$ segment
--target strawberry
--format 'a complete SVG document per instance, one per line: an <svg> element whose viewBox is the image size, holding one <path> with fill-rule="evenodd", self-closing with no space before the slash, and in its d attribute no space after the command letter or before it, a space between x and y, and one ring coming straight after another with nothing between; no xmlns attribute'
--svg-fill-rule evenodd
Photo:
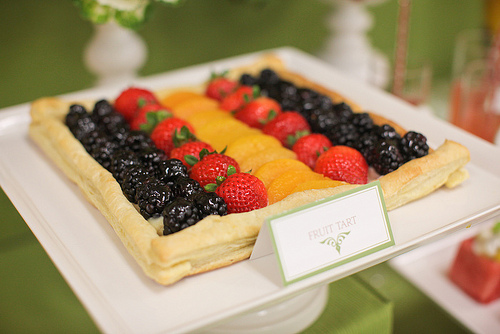
<svg viewBox="0 0 500 334"><path fill-rule="evenodd" d="M263 182L252 174L239 172L230 175L222 181L215 191L216 194L223 198L227 206L228 214L246 212L262 208L268 205L267 191Z"/></svg>
<svg viewBox="0 0 500 334"><path fill-rule="evenodd" d="M193 165L190 171L189 176L193 179L199 182L202 187L204 187L209 184L217 183L217 178L223 177L227 177L231 165L232 167L232 173L239 173L240 169L239 164L232 158L226 155L218 153L209 153L200 158L200 160Z"/></svg>
<svg viewBox="0 0 500 334"><path fill-rule="evenodd" d="M292 149L296 154L298 159L304 163L312 169L314 169L317 160L320 155L325 151L329 149L332 145L331 141L324 134L312 133L299 138L292 147Z"/></svg>
<svg viewBox="0 0 500 334"><path fill-rule="evenodd" d="M132 130L142 130L150 134L156 126L158 124L162 121L167 118L172 117L171 112L161 105L157 104L147 104L140 109L134 118L130 121L130 126Z"/></svg>
<svg viewBox="0 0 500 334"><path fill-rule="evenodd" d="M368 165L365 159L361 153L355 149L347 146L339 145L330 148L320 155L316 163L314 171L335 180L344 181L353 184L367 184L368 169Z"/></svg>
<svg viewBox="0 0 500 334"><path fill-rule="evenodd" d="M199 161L200 157L200 153L205 149L209 152L213 152L214 150L210 144L200 141L189 142L185 143L179 147L174 148L170 152L170 159L177 159L181 161L188 169L192 167L192 165L186 161L186 157L189 156L194 158Z"/></svg>
<svg viewBox="0 0 500 334"><path fill-rule="evenodd" d="M216 100L221 101L225 97L229 95L234 92L237 88L239 84L238 82L225 77L226 72L221 74L213 74L205 90L205 95Z"/></svg>
<svg viewBox="0 0 500 334"><path fill-rule="evenodd" d="M168 118L159 123L151 133L151 138L157 147L162 150L168 155L170 155L171 150L185 142L195 141L194 129L187 121L175 117Z"/></svg>
<svg viewBox="0 0 500 334"><path fill-rule="evenodd" d="M311 129L306 119L302 115L297 112L291 111L287 111L279 114L265 125L262 130L265 134L270 135L278 139L284 147L291 148L299 136L300 137L310 133Z"/></svg>
<svg viewBox="0 0 500 334"><path fill-rule="evenodd" d="M275 100L268 97L261 96L251 101L247 104L240 110L235 113L235 118L245 123L251 127L262 129L264 125L277 115L281 113L281 107L279 103Z"/></svg>
<svg viewBox="0 0 500 334"><path fill-rule="evenodd" d="M136 115L140 108L147 104L157 104L159 103L154 93L146 89L135 87L129 87L121 92L119 96L115 99L114 106L115 110L122 114L129 123Z"/></svg>
<svg viewBox="0 0 500 334"><path fill-rule="evenodd" d="M254 89L253 87L242 85L237 88L236 91L230 94L222 99L220 104L220 108L229 112L236 112L249 102L255 98L258 94L258 89Z"/></svg>

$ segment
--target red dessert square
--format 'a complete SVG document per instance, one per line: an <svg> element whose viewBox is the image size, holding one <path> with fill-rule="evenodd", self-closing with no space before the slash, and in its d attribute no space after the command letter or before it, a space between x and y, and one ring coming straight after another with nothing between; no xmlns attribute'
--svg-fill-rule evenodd
<svg viewBox="0 0 500 334"><path fill-rule="evenodd" d="M474 252L473 247L474 238L470 238L462 242L453 264L449 273L449 278L465 292L478 302L486 304L500 297L500 262L496 261L485 256L479 255Z"/></svg>

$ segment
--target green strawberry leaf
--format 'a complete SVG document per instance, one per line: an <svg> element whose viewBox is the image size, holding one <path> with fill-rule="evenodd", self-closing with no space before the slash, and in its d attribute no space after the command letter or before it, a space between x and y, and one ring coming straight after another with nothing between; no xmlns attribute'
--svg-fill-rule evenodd
<svg viewBox="0 0 500 334"><path fill-rule="evenodd" d="M211 81L218 78L223 78L227 76L229 72L228 70L225 70L221 72L212 72L210 76L209 81Z"/></svg>
<svg viewBox="0 0 500 334"><path fill-rule="evenodd" d="M175 147L179 147L188 142L195 141L197 140L196 136L189 130L187 126L182 126L179 132L177 128L174 132L174 135L172 140Z"/></svg>
<svg viewBox="0 0 500 334"><path fill-rule="evenodd" d="M235 174L237 171L235 167L231 165L229 165L227 171L227 175L229 176Z"/></svg>
<svg viewBox="0 0 500 334"><path fill-rule="evenodd" d="M293 147L293 146L299 138L300 138L309 134L310 134L310 131L306 130L299 130L293 135L288 135L286 141L288 147Z"/></svg>
<svg viewBox="0 0 500 334"><path fill-rule="evenodd" d="M158 111L147 112L146 115L146 123L140 125L140 129L148 133L151 133L158 124L165 119L172 117L171 113L165 110L160 110Z"/></svg>
<svg viewBox="0 0 500 334"><path fill-rule="evenodd" d="M208 155L216 153L216 151L210 152L208 149L204 148L200 151L199 155L200 159L198 160L202 160L203 158L204 157Z"/></svg>
<svg viewBox="0 0 500 334"><path fill-rule="evenodd" d="M205 185L204 189L208 192L215 192L216 188L217 190L218 185L214 183L210 183L210 184Z"/></svg>
<svg viewBox="0 0 500 334"><path fill-rule="evenodd" d="M200 162L198 161L200 160L193 155L186 155L185 154L184 159L190 166L194 166L197 162Z"/></svg>

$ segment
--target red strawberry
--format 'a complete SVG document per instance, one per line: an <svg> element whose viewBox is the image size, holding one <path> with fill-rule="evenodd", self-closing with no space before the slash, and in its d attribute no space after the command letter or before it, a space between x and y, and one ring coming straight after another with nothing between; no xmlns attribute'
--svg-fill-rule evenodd
<svg viewBox="0 0 500 334"><path fill-rule="evenodd" d="M355 149L347 146L338 145L332 147L318 157L314 171L335 180L344 181L353 184L367 184L368 169L368 165L362 154Z"/></svg>
<svg viewBox="0 0 500 334"><path fill-rule="evenodd" d="M244 173L235 173L227 177L215 190L216 194L223 198L227 205L228 214L246 212L265 207L268 203L267 191L263 182L252 174Z"/></svg>
<svg viewBox="0 0 500 334"><path fill-rule="evenodd" d="M243 122L252 127L262 129L264 125L277 115L281 113L281 107L279 103L275 100L268 97L261 96L255 99L245 105L242 109L235 113L235 118Z"/></svg>
<svg viewBox="0 0 500 334"><path fill-rule="evenodd" d="M312 169L314 169L318 158L322 153L332 147L332 143L325 135L321 134L313 133L314 134L309 134L299 138L292 147L292 149L297 155L297 159L304 163Z"/></svg>
<svg viewBox="0 0 500 334"><path fill-rule="evenodd" d="M157 125L151 134L151 138L155 144L158 148L163 150L167 155L170 155L171 150L185 142L194 141L197 139L194 135L194 128L186 121L179 118L172 117L164 120Z"/></svg>
<svg viewBox="0 0 500 334"><path fill-rule="evenodd" d="M287 111L279 114L265 125L262 130L265 134L270 135L278 139L282 144L284 146L289 148L292 147L296 140L300 137L310 133L311 129L306 119L302 115L297 112L291 111Z"/></svg>
<svg viewBox="0 0 500 334"><path fill-rule="evenodd" d="M232 158L226 155L218 153L212 153L204 156L196 163L192 167L189 176L193 179L199 182L202 187L204 187L209 184L217 183L217 178L222 177L228 177L228 169L231 165L235 169L230 172L233 173L240 173L240 168L237 162Z"/></svg>
<svg viewBox="0 0 500 334"><path fill-rule="evenodd" d="M213 152L214 150L210 144L204 142L199 141L189 142L185 143L179 147L174 148L170 152L170 159L177 159L182 161L184 165L189 169L193 166L186 161L186 156L192 156L198 160L200 159L200 154L203 149L207 150L209 152Z"/></svg>
<svg viewBox="0 0 500 334"><path fill-rule="evenodd" d="M135 87L130 87L121 92L119 96L115 99L114 106L115 110L122 114L125 118L129 122L134 118L140 108L147 104L157 104L159 103L154 93L146 89Z"/></svg>
<svg viewBox="0 0 500 334"><path fill-rule="evenodd" d="M151 133L156 126L158 124L165 119L172 116L169 110L167 110L164 106L157 104L147 104L140 109L134 118L130 121L130 126L132 130L142 130Z"/></svg>
<svg viewBox="0 0 500 334"><path fill-rule="evenodd" d="M249 102L254 99L257 94L252 87L243 85L237 88L235 92L227 96L221 100L220 107L223 111L224 110L231 112L236 112Z"/></svg>
<svg viewBox="0 0 500 334"><path fill-rule="evenodd" d="M205 91L205 95L216 100L221 101L225 97L229 95L234 92L237 88L239 84L237 81L232 80L225 77L225 73L218 75L217 74L213 75L208 84Z"/></svg>

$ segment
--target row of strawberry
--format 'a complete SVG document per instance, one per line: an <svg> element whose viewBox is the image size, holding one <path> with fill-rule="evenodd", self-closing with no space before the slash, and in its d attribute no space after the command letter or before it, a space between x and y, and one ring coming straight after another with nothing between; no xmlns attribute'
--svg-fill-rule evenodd
<svg viewBox="0 0 500 334"><path fill-rule="evenodd" d="M333 146L329 138L322 134L312 133L310 125L304 117L298 112L290 110L283 110L277 101L269 97L260 95L258 88L244 85L223 75L212 77L207 86L205 93L208 97L218 100L221 108L233 114L235 118L254 128L261 129L263 133L270 135L278 139L284 147L291 149L296 153L297 159L303 162L316 172L335 180L356 184L366 184L368 177L368 165L362 154L354 148L341 145Z"/></svg>

